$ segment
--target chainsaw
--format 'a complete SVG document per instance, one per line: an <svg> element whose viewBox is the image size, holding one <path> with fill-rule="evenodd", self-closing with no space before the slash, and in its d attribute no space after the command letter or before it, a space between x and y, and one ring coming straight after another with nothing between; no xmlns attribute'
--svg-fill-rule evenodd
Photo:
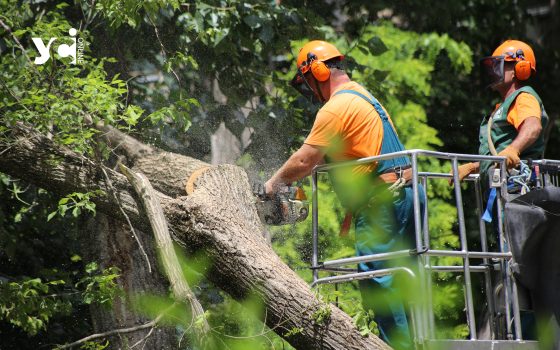
<svg viewBox="0 0 560 350"><path fill-rule="evenodd" d="M307 218L309 210L309 205L305 193L301 187L293 186L282 186L277 192L270 196L266 195L263 184L255 184L253 187L253 192L257 199L256 203L257 211L262 222L271 225L278 225L294 224L303 221Z"/></svg>

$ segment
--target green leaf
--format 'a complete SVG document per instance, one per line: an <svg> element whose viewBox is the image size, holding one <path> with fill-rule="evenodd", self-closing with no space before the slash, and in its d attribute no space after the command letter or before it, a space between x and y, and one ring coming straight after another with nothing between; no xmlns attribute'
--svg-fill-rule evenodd
<svg viewBox="0 0 560 350"><path fill-rule="evenodd" d="M390 73L390 71L377 70L373 70L373 75L376 81L381 82L385 80Z"/></svg>
<svg viewBox="0 0 560 350"><path fill-rule="evenodd" d="M259 35L259 37L263 42L267 44L271 42L272 38L274 37L274 33L273 28L270 24L265 24L267 25L264 25Z"/></svg>
<svg viewBox="0 0 560 350"><path fill-rule="evenodd" d="M256 15L251 14L251 15L244 17L243 20L251 29L256 29L260 27L261 25L261 21L262 21L260 17Z"/></svg>
<svg viewBox="0 0 560 350"><path fill-rule="evenodd" d="M13 36L20 37L26 33L27 33L27 29L18 29L13 32Z"/></svg>
<svg viewBox="0 0 560 350"><path fill-rule="evenodd" d="M368 40L367 45L369 50L372 55L377 56L382 54L388 51L387 47L380 37L376 36L375 36Z"/></svg>
<svg viewBox="0 0 560 350"><path fill-rule="evenodd" d="M367 327L361 327L360 330L360 334L365 337L366 336L371 333L371 330Z"/></svg>
<svg viewBox="0 0 560 350"><path fill-rule="evenodd" d="M67 210L69 209L67 205L60 205L59 207L59 211L62 217L63 216L64 216Z"/></svg>
<svg viewBox="0 0 560 350"><path fill-rule="evenodd" d="M86 265L85 270L89 275L98 269L98 265L97 262L91 262Z"/></svg>
<svg viewBox="0 0 560 350"><path fill-rule="evenodd" d="M47 220L47 222L51 220L58 212L59 211L56 211L52 212L48 215Z"/></svg>

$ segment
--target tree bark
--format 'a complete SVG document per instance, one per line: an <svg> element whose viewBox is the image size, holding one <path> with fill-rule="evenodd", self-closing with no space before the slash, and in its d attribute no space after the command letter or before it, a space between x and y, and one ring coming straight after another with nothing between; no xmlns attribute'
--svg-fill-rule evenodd
<svg viewBox="0 0 560 350"><path fill-rule="evenodd" d="M116 152L124 156L128 167L135 171L140 172L146 176L150 181L151 185L160 192L172 197L176 197L185 195L185 187L187 179L198 169L211 166L209 164L199 160L174 153L166 152L155 147L149 146L129 136L110 126L98 125L96 127L101 131L104 139Z"/></svg>
<svg viewBox="0 0 560 350"><path fill-rule="evenodd" d="M140 252L127 224L103 213L98 212L96 216L85 219L84 227L85 236L82 242L82 250L85 261L97 261L102 269L111 266L118 267L120 271L117 283L124 293L123 297L114 299L110 309L94 306L90 308L94 333L102 333L117 329L139 326L148 323L149 319L132 308L130 302L140 294L167 295L169 283L158 268L156 252L150 244L151 236L137 231L139 236L153 267L152 272L148 271L145 256ZM158 350L163 349L176 349L178 342L175 330L167 327L157 327L153 330L152 327L111 336L111 349L126 349L139 342L138 348Z"/></svg>
<svg viewBox="0 0 560 350"><path fill-rule="evenodd" d="M157 193L171 230L179 243L191 250L202 250L214 262L206 275L210 280L238 300L242 300L250 295L257 296L267 308L265 323L298 349L387 349L387 345L374 336L362 337L348 315L332 305L324 303L317 299L307 284L280 260L261 235L263 225L259 222L253 198L245 172L238 167L227 165L208 169L196 180L196 189L190 196L173 199L166 195ZM27 128L15 126L8 136L15 142L1 152L0 170L49 190L63 194L70 192L101 189L110 194L110 188L102 174L100 166L54 144L43 136ZM105 169L115 189L120 203L116 203L111 195L94 198L99 210L120 218L120 204L135 225L147 230L149 225L132 195L133 190L123 175ZM177 184L172 185L163 179L159 185L180 194ZM329 311L331 316L324 322L316 323L317 315ZM182 159L189 170L196 170L187 157L178 157L171 160ZM298 328L302 331L286 338L285 331ZM151 177L165 179L168 173L161 177L155 172L150 175L143 171L152 182ZM153 168L165 169L165 165L154 163Z"/></svg>
<svg viewBox="0 0 560 350"><path fill-rule="evenodd" d="M141 327L147 324L149 320L135 309L132 304L134 299L140 294L167 295L169 286L169 281L162 272L158 262L156 250L151 236L134 227L135 235L129 224L98 211L97 216L87 219L85 227L88 234L83 242L83 255L90 261L98 261L102 269L111 266L117 266L120 271L117 283L124 292L123 297L114 299L111 309L92 307L90 309L94 332L98 334L107 334L115 330L139 328L132 332L118 333L110 336L112 348L124 349L136 345L144 349L175 349L178 345L178 340L174 329L167 327ZM113 128L104 127L100 123L99 128L104 140L113 140L115 148L123 151L126 155L126 160L130 162L154 152L153 148ZM139 249L139 243L144 249Z"/></svg>

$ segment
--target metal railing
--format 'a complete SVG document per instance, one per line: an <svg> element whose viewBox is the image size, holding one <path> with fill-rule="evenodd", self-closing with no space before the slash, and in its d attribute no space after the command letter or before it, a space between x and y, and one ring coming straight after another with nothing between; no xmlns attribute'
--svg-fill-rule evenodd
<svg viewBox="0 0 560 350"><path fill-rule="evenodd" d="M484 274L483 280L489 312L493 340L498 332L497 323L493 318L495 314L494 285L491 273L499 269L504 289L506 340L522 342L522 338L519 303L516 282L511 273L510 266L512 259L501 213L504 206L504 197L507 193L505 157L501 157L448 153L420 150L409 150L344 162L316 166L312 173L312 222L313 250L312 255L313 285L329 283L340 283L385 275L397 272L403 272L418 283L420 293L419 301L410 306L411 322L415 343L422 344L429 340L436 340L435 323L433 310L432 273L445 272L461 272L463 276L466 312L470 340L477 340L477 333L471 274L475 272ZM411 160L414 212L415 246L410 249L363 256L355 256L341 259L319 262L319 228L318 215L319 211L318 174L339 168L368 164L398 157L407 157ZM485 223L482 219L483 207L480 180L479 175L471 175L465 179L474 184L476 196L476 206L478 218L478 229L480 237L480 251L469 251L467 244L467 236L461 186L457 176L445 173L425 172L419 171L419 158L425 157L451 161L453 174L458 174L459 161L493 161L499 170L499 181L494 181L494 185L497 189L496 203L497 207L498 229L497 235L498 251L489 251L488 240ZM457 213L457 222L460 250L449 250L433 249L430 242L427 189L429 185L428 180L452 179ZM367 262L397 259L404 257L416 257L417 261L415 268L398 267L374 271L357 272L347 266ZM458 257L462 259L462 266L450 265L432 265L432 257ZM425 188L424 195L425 209L422 213L419 184ZM322 270L336 275L325 277L318 277ZM556 177L542 180L557 184L560 180ZM481 259L482 263L478 265L471 265L471 259ZM547 160L533 163L546 164Z"/></svg>
<svg viewBox="0 0 560 350"><path fill-rule="evenodd" d="M556 172L552 174L541 171L540 176L538 180L538 185L543 187L548 186L553 186L560 187L560 173ZM540 159L542 160L533 160L531 163L534 165L538 165L542 168L549 166L560 167L560 161L558 160Z"/></svg>

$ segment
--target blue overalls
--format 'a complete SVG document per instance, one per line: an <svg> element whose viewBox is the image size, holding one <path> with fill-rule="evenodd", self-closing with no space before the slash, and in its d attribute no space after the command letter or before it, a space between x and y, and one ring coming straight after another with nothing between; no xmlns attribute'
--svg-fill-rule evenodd
<svg viewBox="0 0 560 350"><path fill-rule="evenodd" d="M354 211L357 256L361 256L386 252L415 247L414 240L414 227L413 194L411 186L406 186L400 189L398 195L394 196L387 190L387 185L385 184L373 193L373 197L369 203ZM360 281L360 289L365 310L374 310L374 319L377 323L381 338L395 349L412 349L412 343L406 314L403 301L403 290L394 284L394 276L390 275ZM381 154L396 152L405 150L380 103L370 94L366 96L354 90L340 90L335 95L345 93L354 94L369 102L377 112L382 120L383 136ZM403 167L409 167L410 163L407 157L400 157L394 159L379 161L375 176ZM391 267L390 262L386 261L375 261L377 262L360 263L358 267L359 272L376 270ZM422 211L424 206L423 188L419 186Z"/></svg>

